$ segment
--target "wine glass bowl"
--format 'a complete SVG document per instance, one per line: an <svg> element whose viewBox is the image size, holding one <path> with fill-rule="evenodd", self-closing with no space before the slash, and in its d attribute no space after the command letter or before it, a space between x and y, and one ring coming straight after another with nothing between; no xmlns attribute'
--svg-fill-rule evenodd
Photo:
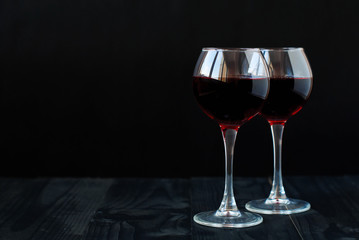
<svg viewBox="0 0 359 240"><path fill-rule="evenodd" d="M284 123L292 116L299 112L307 101L311 92L313 82L311 69L303 49L301 48L274 48L270 49L262 49L263 55L268 65L268 69L270 74L270 83L271 89L267 100L260 114L271 124L280 123Z"/></svg>
<svg viewBox="0 0 359 240"><path fill-rule="evenodd" d="M309 98L312 88L313 82L311 69L303 48L273 48L271 49L262 49L263 55L267 63L270 76L270 92L267 100L262 108L261 115L267 120L271 127L274 153L274 169L272 187L269 197L266 199L254 200L247 203L245 207L250 211L265 214L292 214L306 211L310 209L310 204L302 200L292 199L287 197L284 189L282 177L282 138L285 123L290 117L298 113Z"/></svg>
<svg viewBox="0 0 359 240"><path fill-rule="evenodd" d="M263 62L262 56L257 53L258 49L250 49L228 48L224 49L210 48L204 48L200 56L194 71L193 82L194 95L202 110L211 118L215 120L222 126L229 126L238 127L249 120L257 114L262 107L268 94L269 87L268 74L266 66L262 64Z"/></svg>
<svg viewBox="0 0 359 240"><path fill-rule="evenodd" d="M243 212L239 211L234 197L233 186L233 152L238 129L246 122L259 113L269 92L269 75L267 67L262 55L259 49L231 48L204 48L199 57L193 75L193 89L194 95L201 109L211 118L217 121L221 129L225 148L225 184L223 200L218 210L199 213L194 216L194 221L199 224L212 227L231 228L237 228L253 226L261 223L263 220L260 215L247 212Z"/></svg>

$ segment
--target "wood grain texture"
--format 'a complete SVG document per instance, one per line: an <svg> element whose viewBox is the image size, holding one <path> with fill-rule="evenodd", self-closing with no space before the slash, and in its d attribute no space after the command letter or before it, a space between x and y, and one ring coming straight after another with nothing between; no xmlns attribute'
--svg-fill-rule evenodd
<svg viewBox="0 0 359 240"><path fill-rule="evenodd" d="M221 178L168 179L0 179L0 240L141 240L152 240L156 239L181 240L255 239L284 240L306 239L313 240L350 240L359 239L359 176L344 176L340 177L285 177L284 182L288 196L309 201L313 208L305 213L286 216L274 215L263 215L264 221L261 225L242 229L219 229L200 226L192 221L192 217L197 212L217 209L222 198L224 182ZM235 178L234 187L238 205L242 210L247 201L266 197L270 189L269 180L262 178Z"/></svg>
<svg viewBox="0 0 359 240"><path fill-rule="evenodd" d="M117 179L109 189L101 206L96 213L91 222L85 237L86 240L145 240L160 239L186 240L190 239L190 202L189 181L184 179Z"/></svg>
<svg viewBox="0 0 359 240"><path fill-rule="evenodd" d="M6 240L21 239L32 240L59 239L73 240L81 239L94 212L102 201L104 195L113 180L86 179L1 179L0 184L0 238Z"/></svg>
<svg viewBox="0 0 359 240"><path fill-rule="evenodd" d="M300 197L310 202L313 208L308 213L302 214L296 214L291 216L296 227L303 239L312 239L316 240L329 239L359 239L359 178L356 176L346 176L342 177L305 177L287 178L286 187L293 195L293 197ZM299 190L301 194L298 194Z"/></svg>

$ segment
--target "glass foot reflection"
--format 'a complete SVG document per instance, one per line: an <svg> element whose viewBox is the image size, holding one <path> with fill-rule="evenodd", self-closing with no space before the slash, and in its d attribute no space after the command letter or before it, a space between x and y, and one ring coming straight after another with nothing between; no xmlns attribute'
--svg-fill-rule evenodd
<svg viewBox="0 0 359 240"><path fill-rule="evenodd" d="M217 211L211 211L207 212L202 212L195 215L193 219L197 223L205 226L221 228L241 228L254 226L259 224L262 223L263 219L260 215L254 213L244 212L240 212L239 216L230 216L232 217L224 216L218 216Z"/></svg>
<svg viewBox="0 0 359 240"><path fill-rule="evenodd" d="M293 199L290 198L286 199L280 199L274 200L266 199L254 200L249 202L245 205L246 209L252 212L254 212L264 214L291 214L304 212L309 210L311 206L308 202L301 200Z"/></svg>

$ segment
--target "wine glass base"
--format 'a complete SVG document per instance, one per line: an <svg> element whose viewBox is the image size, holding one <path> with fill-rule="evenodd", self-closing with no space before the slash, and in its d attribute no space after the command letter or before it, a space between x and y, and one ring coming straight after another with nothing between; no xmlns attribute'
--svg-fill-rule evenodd
<svg viewBox="0 0 359 240"><path fill-rule="evenodd" d="M308 202L301 200L293 199L287 198L289 199L281 200L275 200L265 199L255 200L248 202L245 206L246 209L252 212L254 212L264 214L281 214L285 215L304 212L309 210L311 206Z"/></svg>
<svg viewBox="0 0 359 240"><path fill-rule="evenodd" d="M203 212L196 214L193 218L195 222L202 225L211 227L224 228L241 228L254 226L259 224L262 223L263 219L260 215L253 213L246 212L242 212L239 216L234 217L222 216L218 216L216 215L217 211L210 211L208 212Z"/></svg>

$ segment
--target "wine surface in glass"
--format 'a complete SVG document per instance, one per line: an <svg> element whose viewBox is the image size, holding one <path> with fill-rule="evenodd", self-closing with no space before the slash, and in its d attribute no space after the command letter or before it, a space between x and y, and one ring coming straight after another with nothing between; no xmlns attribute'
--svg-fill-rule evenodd
<svg viewBox="0 0 359 240"><path fill-rule="evenodd" d="M312 89L312 78L283 77L284 78L270 78L270 89L267 101L265 103L262 109L261 114L270 124L282 123L284 122L301 110L303 106L307 101Z"/></svg>
<svg viewBox="0 0 359 240"><path fill-rule="evenodd" d="M201 108L210 118L214 119L222 126L240 126L253 117L260 111L268 94L269 78L251 78L247 77L241 78L225 78L224 81L206 77L194 77L193 84L194 94Z"/></svg>

